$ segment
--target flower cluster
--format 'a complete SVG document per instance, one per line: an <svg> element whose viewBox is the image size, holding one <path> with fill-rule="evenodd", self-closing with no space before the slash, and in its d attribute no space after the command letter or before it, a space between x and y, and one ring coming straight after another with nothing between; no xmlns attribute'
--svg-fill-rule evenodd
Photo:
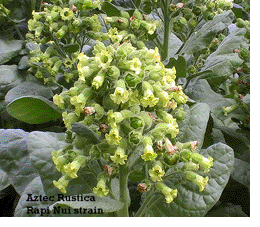
<svg viewBox="0 0 260 227"><path fill-rule="evenodd" d="M164 195L167 203L171 203L177 195L177 189L168 187L164 182L167 171L177 163L183 163L182 171L184 177L198 185L200 192L205 188L207 181L196 172L199 168L206 172L214 165L211 157L205 158L196 152L197 141L181 144L176 138L179 132L179 127L177 121L185 119L185 112L183 106L188 100L181 87L175 82L176 76L175 67L167 68L162 63L158 48L148 49L141 40L154 33L159 24L144 16L136 9L131 16L126 12L121 12L121 16L115 17L103 17L108 32L101 32L101 25L99 16L91 14L93 9L101 7L101 1L80 0L76 1L53 1L56 5L46 4L43 12L33 13L34 18L29 21L29 28L31 32L28 37L44 45L31 52L31 70L37 78L42 78L44 82L57 82L57 76L61 73L69 84L68 88L53 97L53 101L62 111L62 116L64 124L67 129L66 134L70 148L53 152L53 161L62 176L58 181L53 181L54 185L63 193L66 193L66 188L70 180L78 177L77 173L84 165L87 158L90 162L96 159L105 164L104 173L99 174L97 184L92 191L100 197L109 195L109 183L113 177L117 177L118 169L129 165L132 156L140 156L139 160L148 167L148 179L144 179L145 185L141 184L139 187L141 191L156 190ZM85 36L96 40L93 50L87 53L83 51L77 40ZM74 123L83 126L89 136L81 143L79 137L73 128ZM186 23L182 18L181 23Z"/></svg>
<svg viewBox="0 0 260 227"><path fill-rule="evenodd" d="M173 31L179 33L187 31L189 29L194 29L198 24L198 18L203 17L203 19L207 20L207 21L211 20L217 15L222 13L227 10L232 9L233 5L232 1L226 0L197 0L195 5L188 4L186 6L184 3L170 4L169 8L170 12L177 13L177 11L179 11L178 15L174 17L173 24Z"/></svg>
<svg viewBox="0 0 260 227"><path fill-rule="evenodd" d="M149 49L145 47L138 49L129 42L120 43L116 42L107 46L98 41L94 48L92 57L82 54L77 55L79 60L77 66L79 74L78 79L69 90L54 96L53 100L63 111L63 119L68 131L73 123L78 122L92 128L98 136L104 133L103 146L110 147L112 152L101 151L101 157L107 160L108 164L114 167L127 164L129 156L133 154L133 148L139 146L143 148L141 159L150 166L149 175L151 181L155 184L162 181L165 174L165 168L180 162L190 163L189 167L193 165L198 168L184 168L184 172L202 168L206 173L213 164L212 158L207 159L195 152L198 142L193 142L173 145L171 141L175 139L179 131L177 120L168 112L174 111L187 102L187 97L183 92L181 86L176 85L175 80L176 72L174 67L169 69L162 64L157 48ZM166 196L166 202L171 202L178 189L166 189L160 184L156 188ZM99 196L107 194L106 180L107 174L92 191ZM102 131L100 125L107 125L106 130Z"/></svg>
<svg viewBox="0 0 260 227"><path fill-rule="evenodd" d="M82 153L81 151L71 149L74 147L69 145L69 146L64 148L64 149L57 151L53 151L52 154L53 163L56 165L56 169L63 174L62 175L62 176L58 181L54 180L53 183L57 189L58 188L62 193L66 193L66 188L70 180L78 177L77 173L80 168L85 165L86 159L86 158Z"/></svg>

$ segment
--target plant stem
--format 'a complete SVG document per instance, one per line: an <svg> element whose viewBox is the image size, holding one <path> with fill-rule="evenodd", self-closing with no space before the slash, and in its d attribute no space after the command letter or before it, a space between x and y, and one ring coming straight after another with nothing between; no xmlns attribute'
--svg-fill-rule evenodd
<svg viewBox="0 0 260 227"><path fill-rule="evenodd" d="M120 216L123 217L129 217L128 206L128 187L128 171L127 164L123 165L120 165L119 168L119 177L120 197L120 201L124 203L124 204L123 208L119 211Z"/></svg>
<svg viewBox="0 0 260 227"><path fill-rule="evenodd" d="M162 2L165 4L163 4L165 8L162 10L164 18L164 36L163 45L162 60L165 60L168 56L169 37L170 31L170 18L168 12L168 7L169 3L168 0L164 1L166 2Z"/></svg>

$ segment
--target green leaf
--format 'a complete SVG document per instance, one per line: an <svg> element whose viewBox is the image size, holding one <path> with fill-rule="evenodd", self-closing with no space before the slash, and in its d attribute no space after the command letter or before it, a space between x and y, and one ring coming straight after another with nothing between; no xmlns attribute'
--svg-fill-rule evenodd
<svg viewBox="0 0 260 227"><path fill-rule="evenodd" d="M25 96L31 96L29 95L35 96L39 96L47 98L45 99L50 99L53 97L53 93L49 87L48 89L48 87L36 82L28 81L22 83L8 91L5 97L6 104L11 102L15 99Z"/></svg>
<svg viewBox="0 0 260 227"><path fill-rule="evenodd" d="M0 169L0 191L8 187L10 184L8 176L6 172Z"/></svg>
<svg viewBox="0 0 260 227"><path fill-rule="evenodd" d="M203 143L207 125L207 123L209 119L210 110L209 106L205 103L198 103L189 107L186 104L184 107L186 114L185 119L182 121L178 122L179 128L179 133L177 137L177 140L184 142L197 141L199 142L198 149L200 149Z"/></svg>
<svg viewBox="0 0 260 227"><path fill-rule="evenodd" d="M233 52L234 49L249 48L249 44L248 40L244 36L246 29L244 28L237 28L233 23L231 27L229 25L230 33L228 36L224 38L215 52L208 56L201 71L211 70L211 72L203 76L200 76L200 79L206 78L208 82L209 82L211 86L215 86L222 83L226 80L227 76L232 76L236 68L240 66L243 62L243 60L239 58L238 54Z"/></svg>
<svg viewBox="0 0 260 227"><path fill-rule="evenodd" d="M235 18L234 14L233 12L229 10L229 11L223 13L215 16L213 20L208 22L201 27L203 28L200 29L189 38L180 52L180 54L191 54L199 51L209 46L209 45L217 33L221 31L230 25Z"/></svg>
<svg viewBox="0 0 260 227"><path fill-rule="evenodd" d="M233 179L249 188L250 188L250 164L239 159L235 158L233 172L232 170L231 176Z"/></svg>
<svg viewBox="0 0 260 227"><path fill-rule="evenodd" d="M37 96L24 96L14 100L10 103L7 106L7 110L10 115L15 118L21 121L31 124L39 124L44 123L55 120L61 118L61 114L59 109L58 108L54 103L43 97Z"/></svg>
<svg viewBox="0 0 260 227"><path fill-rule="evenodd" d="M61 177L61 173L57 171L55 166L52 160L52 152L57 151L63 148L67 144L64 142L65 138L65 133L37 132L31 132L29 135L28 149L29 149L32 164L38 172L41 178L46 195L56 195L61 192L53 185L53 180L57 180ZM67 195L82 194L87 192L91 192L93 187L95 187L97 182L96 177L88 173L84 173L84 168L79 170L79 177L71 180L67 188Z"/></svg>
<svg viewBox="0 0 260 227"><path fill-rule="evenodd" d="M174 66L176 70L176 80L178 80L178 78L182 77L186 77L186 70L187 66L185 58L182 56L178 56L178 58L177 59L173 58L170 58L168 64L167 63L166 68L172 68Z"/></svg>
<svg viewBox="0 0 260 227"><path fill-rule="evenodd" d="M187 87L185 90L185 94L189 96L192 99L198 102L202 103L206 103L209 105L211 113L218 119L222 121L223 121L228 118L223 114L222 107L225 106L230 106L234 104L235 104L235 100L230 98L225 98L221 95L217 93L212 90L209 84L205 79L201 80L198 80L194 79ZM241 112L239 109L235 111L231 113L230 113L229 117L238 117Z"/></svg>
<svg viewBox="0 0 260 227"><path fill-rule="evenodd" d="M24 81L24 79L19 73L17 67L17 65L0 65L0 93L6 93L11 89Z"/></svg>
<svg viewBox="0 0 260 227"><path fill-rule="evenodd" d="M19 70L22 70L29 69L29 64L28 63L29 59L30 59L28 55L24 55L26 56L23 56L19 62L18 67Z"/></svg>
<svg viewBox="0 0 260 227"><path fill-rule="evenodd" d="M231 203L229 203L227 204L224 203L217 206L217 207L207 213L206 217L248 217L248 215L243 212L241 205L234 205Z"/></svg>
<svg viewBox="0 0 260 227"><path fill-rule="evenodd" d="M28 195L31 194L34 196L42 196L42 197L46 196L45 192L44 192L42 183L40 177L35 177L27 186L24 191L20 198L15 210L14 216L17 217L36 217L49 216L51 215L47 213L47 209L49 206L49 202L43 201L27 201L28 199ZM31 213L30 210L34 210Z"/></svg>
<svg viewBox="0 0 260 227"><path fill-rule="evenodd" d="M10 184L12 184L17 192L21 195L28 183L32 181L38 174L37 172L31 164L27 145L28 137L29 133L19 129L0 129L0 168L8 174Z"/></svg>
<svg viewBox="0 0 260 227"><path fill-rule="evenodd" d="M73 53L79 50L79 45L76 43L72 44L65 45L63 46L64 50L69 53Z"/></svg>
<svg viewBox="0 0 260 227"><path fill-rule="evenodd" d="M96 133L91 129L88 127L83 125L83 124L77 122L73 124L72 125L72 131L78 134L78 135L86 138L91 142L95 144L99 143L101 142L98 137Z"/></svg>
<svg viewBox="0 0 260 227"><path fill-rule="evenodd" d="M146 216L161 216L172 217L170 216L179 217L195 217L204 216L216 203L219 199L228 181L234 162L234 154L232 149L228 146L222 143L218 143L211 146L206 149L201 151L201 154L205 157L210 156L214 158L214 166L210 170L210 172L206 175L209 176L209 181L203 192L199 192L198 187L196 185L189 181L177 186L178 192L177 196L172 203L166 205L164 197L163 197L147 212ZM168 186L172 188L176 188L175 183L174 176L164 181ZM199 172L200 175L207 176L203 173Z"/></svg>
<svg viewBox="0 0 260 227"><path fill-rule="evenodd" d="M22 48L23 42L22 40L8 40L7 38L3 39L0 36L0 65L5 63L6 62L7 62L13 58L17 56ZM1 75L0 77L1 79Z"/></svg>
<svg viewBox="0 0 260 227"><path fill-rule="evenodd" d="M117 6L111 3L107 2L103 2L102 7L102 11L104 11L105 12L107 16L111 17L114 16L121 16L120 11L127 11L132 12L133 10L133 9L121 7L122 6Z"/></svg>
<svg viewBox="0 0 260 227"><path fill-rule="evenodd" d="M81 196L94 196L95 200L96 201L58 201L51 206L50 205L50 210L51 210L55 209L53 208L59 205L65 205L74 209L75 210L71 212L74 212L75 214L76 210L75 209L81 209L79 208L90 209L94 210L103 209L101 210L105 213L109 213L113 212L118 211L122 208L124 204L122 202L106 197L98 197L94 195L96 194L91 193L89 194L84 194ZM92 214L90 214L86 213L86 216L92 216Z"/></svg>

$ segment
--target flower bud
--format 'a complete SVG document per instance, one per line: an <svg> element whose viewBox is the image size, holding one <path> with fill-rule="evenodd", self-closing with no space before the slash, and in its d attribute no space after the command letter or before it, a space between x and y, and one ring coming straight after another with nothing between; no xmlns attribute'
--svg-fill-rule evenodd
<svg viewBox="0 0 260 227"><path fill-rule="evenodd" d="M144 19L142 13L138 10L136 9L133 14L133 17L139 19L139 20L143 20Z"/></svg>
<svg viewBox="0 0 260 227"><path fill-rule="evenodd" d="M171 152L166 152L164 155L164 159L163 159L166 164L170 165L174 165L178 162L179 158L179 153ZM173 148L169 150L174 150L174 148Z"/></svg>
<svg viewBox="0 0 260 227"><path fill-rule="evenodd" d="M238 53L238 55L241 59L245 61L249 61L250 55L250 51L249 50L245 48L241 48Z"/></svg>
<svg viewBox="0 0 260 227"><path fill-rule="evenodd" d="M131 118L130 119L130 126L135 129L140 128L144 126L144 124L142 120L143 119L141 119L138 117L133 117Z"/></svg>
<svg viewBox="0 0 260 227"><path fill-rule="evenodd" d="M174 115L174 116L177 120L182 121L185 119L186 113L183 107L180 107L176 109Z"/></svg>
<svg viewBox="0 0 260 227"><path fill-rule="evenodd" d="M63 26L57 31L55 35L58 39L62 39L64 37L68 30L68 27L64 25L65 26Z"/></svg>
<svg viewBox="0 0 260 227"><path fill-rule="evenodd" d="M104 167L104 171L107 176L110 177L112 175L113 171L114 168L109 165L105 165Z"/></svg>
<svg viewBox="0 0 260 227"><path fill-rule="evenodd" d="M105 79L105 75L106 73L101 69L98 73L94 78L92 82L92 87L97 90L98 89L102 86Z"/></svg>
<svg viewBox="0 0 260 227"><path fill-rule="evenodd" d="M120 70L115 66L109 66L107 69L107 74L108 78L114 81L115 80L117 80L120 74Z"/></svg>
<svg viewBox="0 0 260 227"><path fill-rule="evenodd" d="M180 151L180 159L184 162L190 161L191 157L191 153L192 154L190 150L186 149L184 149Z"/></svg>
<svg viewBox="0 0 260 227"><path fill-rule="evenodd" d="M127 72L126 77L125 75L125 80L128 86L133 88L137 87L135 86L141 82L141 81L139 77L135 75L130 72Z"/></svg>
<svg viewBox="0 0 260 227"><path fill-rule="evenodd" d="M156 182L156 189L160 192L165 196L166 203L171 203L174 199L175 198L177 197L177 189L172 189L167 186L163 183L162 182L158 182L157 184Z"/></svg>
<svg viewBox="0 0 260 227"><path fill-rule="evenodd" d="M197 27L198 23L198 21L196 19L192 18L188 21L188 26L193 29Z"/></svg>
<svg viewBox="0 0 260 227"><path fill-rule="evenodd" d="M139 183L137 186L137 190L142 193L146 191L147 187L148 186L144 183Z"/></svg>
<svg viewBox="0 0 260 227"><path fill-rule="evenodd" d="M196 164L192 162L185 162L182 168L183 171L194 171L199 169L199 164Z"/></svg>
<svg viewBox="0 0 260 227"><path fill-rule="evenodd" d="M142 137L142 136L141 132L137 131L132 131L129 135L129 141L134 144L137 144L141 141Z"/></svg>
<svg viewBox="0 0 260 227"><path fill-rule="evenodd" d="M130 16L128 12L124 11L120 11L121 16L127 19L130 19Z"/></svg>
<svg viewBox="0 0 260 227"><path fill-rule="evenodd" d="M215 8L215 2L211 1L208 1L206 5L207 9L212 10Z"/></svg>

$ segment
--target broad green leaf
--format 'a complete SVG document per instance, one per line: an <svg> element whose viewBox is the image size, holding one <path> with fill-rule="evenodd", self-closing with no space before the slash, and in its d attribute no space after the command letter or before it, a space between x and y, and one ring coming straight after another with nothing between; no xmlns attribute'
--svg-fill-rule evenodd
<svg viewBox="0 0 260 227"><path fill-rule="evenodd" d="M212 72L199 77L202 78L207 78L208 81L213 87L226 81L227 76L233 76L234 70L242 64L243 60L239 58L237 53L233 53L233 49L249 48L249 44L248 40L244 36L246 30L243 28L238 28L234 25L232 26L236 28L230 29L231 33L226 37L223 40L215 52L208 56L201 71L211 70Z"/></svg>
<svg viewBox="0 0 260 227"><path fill-rule="evenodd" d="M8 187L10 184L8 176L6 172L0 169L0 191Z"/></svg>
<svg viewBox="0 0 260 227"><path fill-rule="evenodd" d="M35 82L29 81L27 81L22 83L8 91L5 97L6 104L11 102L15 99L25 96L31 96L29 95L36 96L41 96L47 98L45 99L50 99L53 97L53 93L50 88L46 87L48 86L43 86L42 84Z"/></svg>
<svg viewBox="0 0 260 227"><path fill-rule="evenodd" d="M42 197L46 196L43 187L40 177L35 177L27 186L24 191L20 198L15 210L14 216L17 217L39 217L50 216L50 211L48 215L48 212L49 202L45 201L31 201L30 193L33 197L32 198L35 196L42 196Z"/></svg>
<svg viewBox="0 0 260 227"><path fill-rule="evenodd" d="M196 185L189 181L177 186L178 192L177 196L172 203L168 204L165 203L165 198L163 197L147 212L146 216L187 217L200 217L205 215L215 204L219 199L227 183L231 173L234 162L234 155L233 151L230 147L226 145L221 143L217 143L200 152L204 157L210 156L214 158L214 166L211 168L209 173L205 174L203 172L199 172L200 175L207 176L209 177L209 181L205 188L203 192L199 192L198 188ZM176 188L174 178L168 178L165 182L168 186L172 188Z"/></svg>
<svg viewBox="0 0 260 227"><path fill-rule="evenodd" d="M228 118L223 114L222 107L225 106L230 106L234 104L235 104L235 100L230 98L225 98L221 95L217 93L212 90L209 84L205 79L201 80L198 80L194 79L194 81L189 84L185 90L185 94L187 95L192 99L198 102L202 103L206 103L209 105L211 113L218 119L222 121L223 121ZM243 113L239 109L235 111L231 113L230 113L229 117L235 117L239 116L239 114Z"/></svg>
<svg viewBox="0 0 260 227"><path fill-rule="evenodd" d="M8 174L10 184L12 184L17 192L21 195L28 183L32 181L38 174L37 172L31 164L29 156L28 148L27 144L28 138L29 133L19 129L0 129L0 168Z"/></svg>
<svg viewBox="0 0 260 227"><path fill-rule="evenodd" d="M223 203L225 204L221 204L214 209L213 209L207 213L206 217L248 217L248 216L242 209L241 205L234 205L230 203L227 204Z"/></svg>
<svg viewBox="0 0 260 227"><path fill-rule="evenodd" d="M5 63L6 62L7 62L13 58L17 56L22 48L23 42L22 40L8 40L7 38L1 39L4 37L0 37L0 65ZM1 75L0 77L1 79Z"/></svg>
<svg viewBox="0 0 260 227"><path fill-rule="evenodd" d="M102 11L104 11L105 12L107 16L121 16L120 11L127 11L132 12L133 10L133 9L121 7L122 6L117 6L113 4L108 2L104 2L102 5Z"/></svg>
<svg viewBox="0 0 260 227"><path fill-rule="evenodd" d="M233 172L232 170L231 176L233 179L249 188L250 186L250 164L239 159L235 158Z"/></svg>
<svg viewBox="0 0 260 227"><path fill-rule="evenodd" d="M91 142L95 144L100 143L100 141L97 135L93 130L88 127L83 125L83 124L77 122L73 124L72 125L72 131L78 134L78 135L86 138Z"/></svg>
<svg viewBox="0 0 260 227"><path fill-rule="evenodd" d="M119 179L117 178L113 178L111 181L110 185L112 196L113 194L114 199L118 200L119 202L120 198L120 188ZM128 204L130 204L131 200L129 192L129 189L128 191Z"/></svg>
<svg viewBox="0 0 260 227"><path fill-rule="evenodd" d="M184 142L197 141L199 142L198 149L202 146L204 140L204 136L206 131L207 123L209 119L210 110L209 106L205 103L198 103L189 107L186 104L185 107L186 115L184 120L179 122L178 121L179 129L179 133L177 136L177 140Z"/></svg>
<svg viewBox="0 0 260 227"><path fill-rule="evenodd" d="M28 55L24 55L26 56L23 56L19 62L18 67L19 70L24 70L29 68L29 64L28 63L29 59L30 59Z"/></svg>
<svg viewBox="0 0 260 227"><path fill-rule="evenodd" d="M24 97L17 98L7 105L7 110L10 115L15 118L21 121L31 124L39 124L44 123L55 120L61 118L61 113L57 106L52 102L45 98L40 96L22 96Z"/></svg>
<svg viewBox="0 0 260 227"><path fill-rule="evenodd" d="M39 132L31 132L29 135L29 140L28 147L30 154L32 164L37 170L41 178L46 195L56 195L61 192L53 186L53 180L57 180L63 175L57 171L55 166L52 160L52 152L57 151L63 148L66 144L64 141L65 137L64 133ZM92 175L88 173L84 174L84 167L82 170L80 169L78 174L79 176L78 178L72 179L67 187L67 195L79 194L83 194L87 192L91 192L93 187L96 186L97 180Z"/></svg>
<svg viewBox="0 0 260 227"><path fill-rule="evenodd" d="M209 46L209 45L217 33L221 31L230 25L235 18L234 14L233 12L229 10L229 11L223 13L215 16L213 20L208 22L202 26L202 28L195 33L188 39L183 48L180 52L180 54L191 54L195 52L197 52Z"/></svg>
<svg viewBox="0 0 260 227"><path fill-rule="evenodd" d="M11 89L24 81L24 79L19 73L17 67L17 65L0 65L0 93L6 93Z"/></svg>
<svg viewBox="0 0 260 227"><path fill-rule="evenodd" d="M187 66L185 58L182 56L178 56L178 58L177 59L173 58L170 58L170 59L167 65L165 66L168 68L172 68L174 66L176 70L176 80L178 80L178 78L182 77L186 77L186 70Z"/></svg>
<svg viewBox="0 0 260 227"><path fill-rule="evenodd" d="M93 212L96 208L96 210L101 209L103 213L111 213L117 211L118 211L122 208L124 204L122 202L106 197L98 197L94 195L96 194L91 193L89 194L84 194L81 196L94 196L95 200L96 201L59 201L50 206L50 210L53 210L55 206L56 207L60 205L65 205L74 209L74 210L71 211L75 213L73 214L77 214L76 211L77 208L79 212L79 210L80 208L89 209L87 210L92 209ZM86 216L91 216L91 214L86 213Z"/></svg>

